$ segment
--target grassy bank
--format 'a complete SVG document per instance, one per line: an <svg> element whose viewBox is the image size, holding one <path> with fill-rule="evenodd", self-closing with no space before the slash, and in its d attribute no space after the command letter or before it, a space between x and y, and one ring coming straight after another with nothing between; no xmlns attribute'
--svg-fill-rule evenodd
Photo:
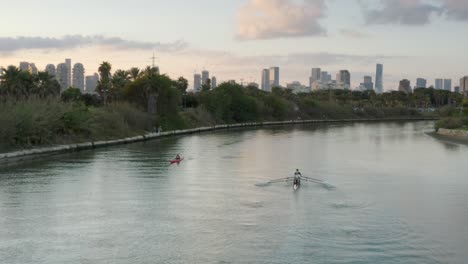
<svg viewBox="0 0 468 264"><path fill-rule="evenodd" d="M143 111L128 103L115 103L100 107L88 107L78 102L64 102L59 98L40 99L35 97L20 101L12 100L5 100L0 103L0 152L21 148L29 148L35 146L74 143L112 139L140 135L151 129L156 123L154 118Z"/></svg>

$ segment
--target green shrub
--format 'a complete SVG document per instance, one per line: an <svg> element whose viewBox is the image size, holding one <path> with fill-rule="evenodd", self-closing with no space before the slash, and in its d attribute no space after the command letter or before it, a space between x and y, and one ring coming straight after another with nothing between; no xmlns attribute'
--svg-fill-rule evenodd
<svg viewBox="0 0 468 264"><path fill-rule="evenodd" d="M459 117L448 117L442 119L436 123L436 129L444 128L447 129L454 129L461 128L463 125L464 121Z"/></svg>

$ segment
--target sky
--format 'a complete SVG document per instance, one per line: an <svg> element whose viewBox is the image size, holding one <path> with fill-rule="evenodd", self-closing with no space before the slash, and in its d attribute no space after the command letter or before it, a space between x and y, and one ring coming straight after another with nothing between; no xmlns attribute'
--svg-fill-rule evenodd
<svg viewBox="0 0 468 264"><path fill-rule="evenodd" d="M162 72L174 78L183 76L192 82L194 73L206 69L220 81L233 80L248 82L261 82L261 69L273 66L280 66L281 85L297 80L307 85L312 68L317 67L330 72L334 78L337 71L347 69L351 72L352 86L357 87L365 74L375 77L375 63L384 63L384 86L387 91L397 89L399 80L406 78L414 85L417 77L427 78L430 86L436 78L451 78L455 87L460 78L468 74L468 0L223 0L170 0L136 0L124 3L110 0L82 0L78 1L58 0L24 0L11 2L0 6L2 25L0 32L0 66L19 65L20 61L34 62L41 71L48 63L59 64L66 58L85 64L86 74L94 74L102 61L109 61L115 69L128 69L134 66L142 68L152 64L153 51Z"/></svg>

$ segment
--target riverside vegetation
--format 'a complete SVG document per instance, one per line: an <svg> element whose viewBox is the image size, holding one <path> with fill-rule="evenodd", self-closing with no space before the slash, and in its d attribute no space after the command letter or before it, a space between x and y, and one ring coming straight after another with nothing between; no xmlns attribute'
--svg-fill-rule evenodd
<svg viewBox="0 0 468 264"><path fill-rule="evenodd" d="M438 121L436 125L436 129L442 128L449 129L461 129L468 130L468 98L464 100L462 106L464 106L460 109L454 109L452 108L447 111L442 119Z"/></svg>
<svg viewBox="0 0 468 264"><path fill-rule="evenodd" d="M118 70L111 74L111 63L103 62L99 68L100 80L94 94L81 94L80 90L72 87L62 92L59 84L54 77L45 72L34 74L22 71L13 66L4 69L0 82L0 152L37 146L104 140L140 135L157 129L170 130L231 123L291 120L302 119L335 119L417 117L425 114L420 109L435 109L432 114L452 115L463 99L460 94L431 89L417 89L411 94L400 92L392 92L379 95L372 91L326 90L309 93L295 94L290 90L275 86L270 94L253 87L247 87L234 83L224 83L212 90L209 83L204 85L200 93L187 93L188 81L182 77L175 80L159 72L157 68Z"/></svg>

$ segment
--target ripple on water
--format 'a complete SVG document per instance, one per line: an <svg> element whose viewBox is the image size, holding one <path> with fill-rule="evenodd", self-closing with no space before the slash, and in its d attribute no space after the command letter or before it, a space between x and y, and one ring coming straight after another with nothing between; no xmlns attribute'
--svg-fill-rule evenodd
<svg viewBox="0 0 468 264"><path fill-rule="evenodd" d="M347 208L362 211L359 218L349 218L347 213L339 214L334 217L340 219L332 224L317 223L313 226L299 232L300 240L307 241L317 250L327 252L340 252L341 262L346 255L346 263L372 262L373 263L388 263L390 258L396 261L390 263L439 263L430 258L431 254L438 246L427 247L425 240L405 222L395 217L384 217L380 218L376 217L377 213L372 210L367 210L367 205L341 203L332 205L333 208L342 209ZM426 247L421 246L425 243Z"/></svg>

